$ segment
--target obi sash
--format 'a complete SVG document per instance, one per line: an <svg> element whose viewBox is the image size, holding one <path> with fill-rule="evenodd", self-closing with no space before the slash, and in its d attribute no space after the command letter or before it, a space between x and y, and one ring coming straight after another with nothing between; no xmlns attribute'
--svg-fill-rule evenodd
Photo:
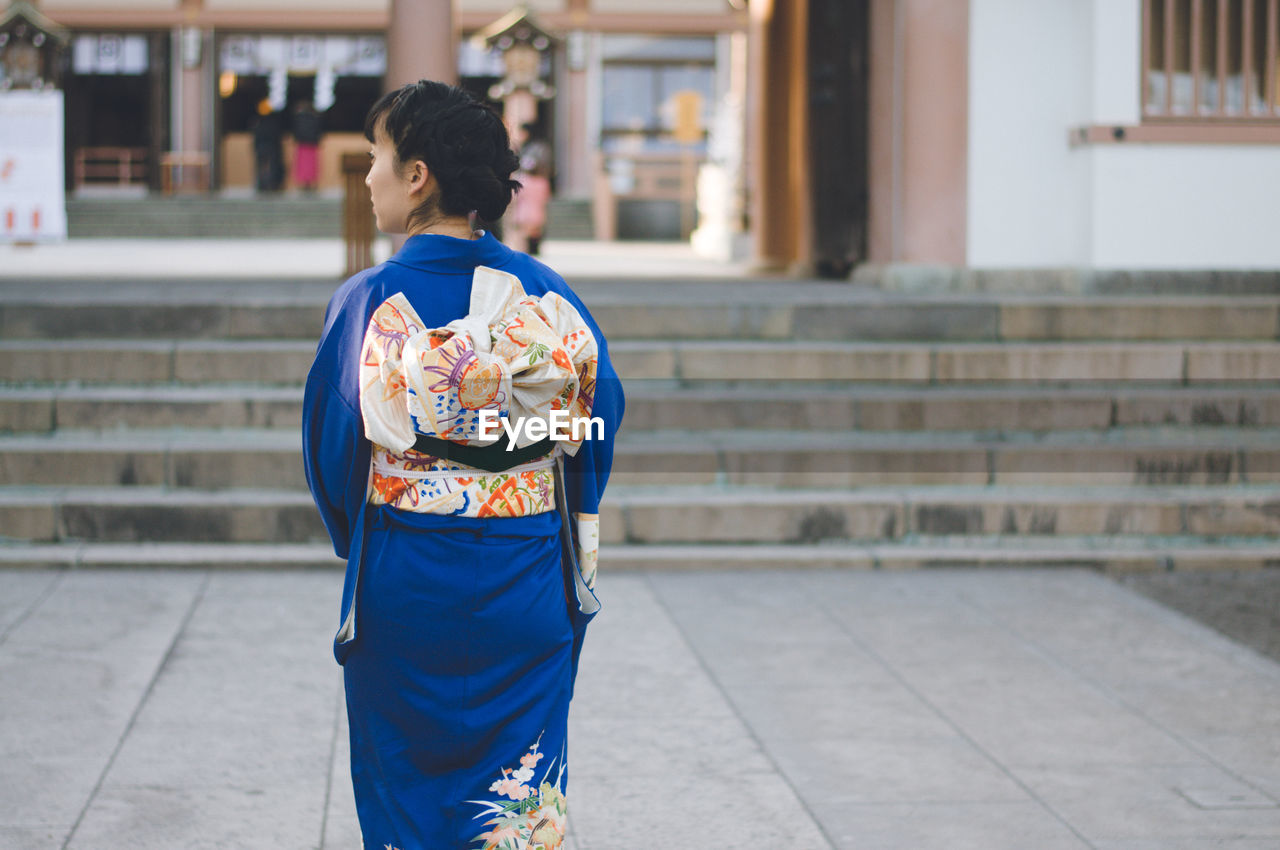
<svg viewBox="0 0 1280 850"><path fill-rule="evenodd" d="M427 328L402 292L389 297L372 313L363 342L360 370L360 405L366 435L373 444L367 502L408 511L483 518L528 516L558 509L553 465L562 456L576 454L588 429L564 427L563 422L590 419L598 359L597 340L573 304L554 291L536 298L526 294L517 277L482 265L474 271L468 315L441 328ZM552 453L501 471L489 471L415 449L433 443L422 436L465 447L490 446L506 435L502 428L483 434L481 411L489 411L490 421L542 419L542 432L552 434ZM599 516L574 513L571 526L584 576L594 584ZM516 449L537 451L538 439L518 426L511 441Z"/></svg>

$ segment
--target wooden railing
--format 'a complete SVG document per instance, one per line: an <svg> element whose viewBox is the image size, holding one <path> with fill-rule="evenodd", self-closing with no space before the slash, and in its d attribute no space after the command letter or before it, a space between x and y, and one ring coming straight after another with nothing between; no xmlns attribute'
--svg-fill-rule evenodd
<svg viewBox="0 0 1280 850"><path fill-rule="evenodd" d="M98 186L112 184L124 187L147 184L149 175L146 148L123 147L81 147L76 150L73 159L73 174L76 188L87 185Z"/></svg>
<svg viewBox="0 0 1280 850"><path fill-rule="evenodd" d="M343 235L345 248L345 275L350 276L372 265L372 248L375 232L375 221L368 188L364 182L370 166L368 153L344 153L341 158L341 169L344 176Z"/></svg>

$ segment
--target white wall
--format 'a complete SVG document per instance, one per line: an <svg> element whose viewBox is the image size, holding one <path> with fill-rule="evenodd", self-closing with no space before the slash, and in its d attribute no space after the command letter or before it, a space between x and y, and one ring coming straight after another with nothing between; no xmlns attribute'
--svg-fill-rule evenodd
<svg viewBox="0 0 1280 850"><path fill-rule="evenodd" d="M1280 268L1280 240L1277 236L1276 194L1280 183L1280 148L1270 146L1183 145L1102 145L1092 149L1094 190L1092 266L1116 268Z"/></svg>
<svg viewBox="0 0 1280 850"><path fill-rule="evenodd" d="M1204 144L1136 144L1131 142L1079 148L1078 155L1091 163L1091 250L1086 262L1097 267L1184 268L1280 268L1280 239L1276 238L1275 194L1280 183L1280 146ZM1094 0L1094 104L1090 122L1103 125L1132 125L1140 123L1141 17L1139 0Z"/></svg>
<svg viewBox="0 0 1280 850"><path fill-rule="evenodd" d="M1140 74L1141 70L1141 31L1142 17L1140 0L1092 0L1092 31L1089 55L1092 72L1092 100L1090 107L1089 122L1099 124L1135 124L1140 122L1141 106Z"/></svg>
<svg viewBox="0 0 1280 850"><path fill-rule="evenodd" d="M968 265L991 267L1044 266L1091 266L1109 268L1280 268L1280 238L1276 237L1275 195L1280 182L1280 146L1243 145L1107 143L1071 148L1067 144L1068 129L1092 124L1128 126L1140 124L1141 0L971 0Z"/></svg>
<svg viewBox="0 0 1280 850"><path fill-rule="evenodd" d="M1068 148L1068 128L1088 119L1093 84L1089 72L1093 0L970 0L970 74L967 263L973 266L1034 266L1079 264L1089 253L1089 176L1087 159ZM1120 6L1130 0L1106 0Z"/></svg>

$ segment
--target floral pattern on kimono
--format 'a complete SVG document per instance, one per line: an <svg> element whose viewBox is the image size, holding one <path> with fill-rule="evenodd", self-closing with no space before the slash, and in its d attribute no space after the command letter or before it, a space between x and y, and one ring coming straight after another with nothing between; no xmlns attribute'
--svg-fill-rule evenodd
<svg viewBox="0 0 1280 850"><path fill-rule="evenodd" d="M539 764L545 754L539 752L541 736L521 758L519 768L502 768L498 779L488 788L499 796L497 801L468 801L483 807L483 811L475 817L494 816L485 822L489 829L477 835L472 841L484 844L477 850L559 850L563 843L567 821L567 802L563 792L564 763L562 758L554 782L548 779L556 763L555 759L545 768L540 782L532 782Z"/></svg>

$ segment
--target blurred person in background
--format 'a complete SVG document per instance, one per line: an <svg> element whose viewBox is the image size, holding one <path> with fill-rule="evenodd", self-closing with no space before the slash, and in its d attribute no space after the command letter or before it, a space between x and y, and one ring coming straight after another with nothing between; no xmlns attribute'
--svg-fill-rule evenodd
<svg viewBox="0 0 1280 850"><path fill-rule="evenodd" d="M511 244L518 250L522 250L533 256L539 255L541 242L545 234L548 206L551 196L551 182L552 153L549 143L535 135L536 126L527 122L521 129L522 142L519 156L520 168L516 176L522 187L516 195L511 230Z"/></svg>
<svg viewBox="0 0 1280 850"><path fill-rule="evenodd" d="M296 105L292 118L291 130L295 144L293 170L293 182L295 187L312 193L317 187L319 175L319 145L322 134L322 117L314 108L310 100L302 100Z"/></svg>
<svg viewBox="0 0 1280 850"><path fill-rule="evenodd" d="M253 143L256 167L256 187L258 192L278 192L282 188L284 180L283 136L284 131L282 114L273 110L268 99L264 98L258 104L257 115L252 124Z"/></svg>

